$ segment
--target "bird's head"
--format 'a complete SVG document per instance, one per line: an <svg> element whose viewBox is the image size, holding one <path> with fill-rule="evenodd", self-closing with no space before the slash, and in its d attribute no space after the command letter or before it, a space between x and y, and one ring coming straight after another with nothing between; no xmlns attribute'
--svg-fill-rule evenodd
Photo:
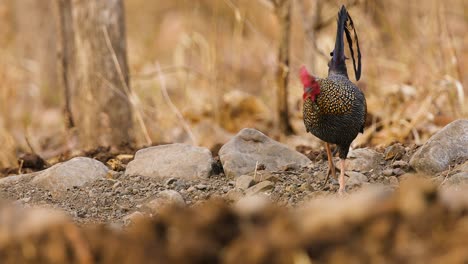
<svg viewBox="0 0 468 264"><path fill-rule="evenodd" d="M305 66L301 66L300 71L300 78L303 85L304 92L303 95L303 99L304 101L308 99L309 98L313 101L315 101L316 97L320 92L320 86L319 84L313 76L309 74Z"/></svg>

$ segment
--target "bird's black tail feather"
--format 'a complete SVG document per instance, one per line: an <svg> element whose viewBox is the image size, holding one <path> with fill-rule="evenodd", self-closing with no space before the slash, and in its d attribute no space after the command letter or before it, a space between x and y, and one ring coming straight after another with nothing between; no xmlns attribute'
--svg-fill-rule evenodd
<svg viewBox="0 0 468 264"><path fill-rule="evenodd" d="M359 80L361 73L361 54L360 52L357 34L352 19L346 9L343 4L338 14L337 29L337 33L336 38L335 47L332 53L332 58L329 64L329 71L332 72L344 75L348 78L346 65L345 61L346 59L344 51L344 42L343 35L345 32L349 47L351 56L353 60L353 66L355 74L356 79ZM356 44L357 56L357 66L353 46L353 40L350 34L354 34L354 40Z"/></svg>

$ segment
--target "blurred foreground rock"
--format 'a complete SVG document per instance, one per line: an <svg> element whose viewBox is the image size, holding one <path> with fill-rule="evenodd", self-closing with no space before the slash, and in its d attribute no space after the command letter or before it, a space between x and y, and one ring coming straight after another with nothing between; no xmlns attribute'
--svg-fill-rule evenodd
<svg viewBox="0 0 468 264"><path fill-rule="evenodd" d="M128 164L125 173L132 176L137 175L143 176L168 178L171 177L177 178L181 177L186 178L195 178L199 177L206 178L211 175L211 168L213 161L212 154L208 149L185 144L180 144L170 144L151 147L139 150L135 155L135 159Z"/></svg>
<svg viewBox="0 0 468 264"><path fill-rule="evenodd" d="M286 146L278 142L271 139L259 131L250 128L243 129L234 137L220 149L219 154L226 175L230 177L237 177L244 174L247 174L255 170L256 164L263 165L267 171L274 171L279 170L283 167L292 164L299 167L311 164L311 162L307 157L300 153L290 149Z"/></svg>
<svg viewBox="0 0 468 264"><path fill-rule="evenodd" d="M77 227L60 214L43 213L42 209L19 209L15 207L0 205L0 258L3 263L180 263L247 263L463 263L468 261L466 246L468 242L468 195L465 188L441 188L415 176L403 181L400 190L393 192L385 188L368 187L343 199L336 196L314 199L299 209L290 210L274 206L263 196L251 196L241 199L233 207L220 200L212 200L194 207L165 207L153 219L145 218L140 212L131 217L134 224L127 229L114 229L103 226L91 226Z"/></svg>
<svg viewBox="0 0 468 264"><path fill-rule="evenodd" d="M65 162L57 164L47 169L37 173L31 182L36 185L57 193L66 191L66 190L75 186L81 186L89 182L102 178L104 178L109 171L107 167L102 163L94 159L83 157L77 157Z"/></svg>
<svg viewBox="0 0 468 264"><path fill-rule="evenodd" d="M451 123L435 134L420 148L416 152L410 160L410 165L419 172L429 173L433 175L448 169L453 162L468 160L468 119L463 119L461 120L457 120Z"/></svg>

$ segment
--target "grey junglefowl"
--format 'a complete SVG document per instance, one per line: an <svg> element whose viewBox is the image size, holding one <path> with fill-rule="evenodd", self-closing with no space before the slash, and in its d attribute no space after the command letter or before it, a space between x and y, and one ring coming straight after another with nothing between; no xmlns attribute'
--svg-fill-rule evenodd
<svg viewBox="0 0 468 264"><path fill-rule="evenodd" d="M332 154L330 150L330 144L336 144L339 155L341 161L339 181L339 194L345 193L345 182L344 177L346 166L346 160L350 145L360 132L363 133L367 110L366 101L363 93L354 83L349 80L345 61L346 59L344 52L344 39L343 35L346 34L351 56L353 60L353 64L356 80L359 80L361 73L361 55L357 36L352 19L344 6L342 6L338 14L336 42L333 52L329 55L333 56L328 64L329 70L327 78L320 78L309 74L306 68L303 65L300 70L300 78L304 88L303 99L303 117L306 130L325 142L328 159L328 170L325 185L330 174L336 179L335 168L332 159ZM357 50L357 66L355 59L351 34L353 34Z"/></svg>

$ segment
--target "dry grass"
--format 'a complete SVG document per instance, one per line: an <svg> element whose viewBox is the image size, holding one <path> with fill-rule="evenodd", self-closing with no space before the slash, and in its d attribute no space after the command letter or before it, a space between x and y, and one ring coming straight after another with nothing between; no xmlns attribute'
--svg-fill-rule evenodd
<svg viewBox="0 0 468 264"><path fill-rule="evenodd" d="M233 90L240 90L254 95L272 111L275 107L275 90L274 73L276 62L278 27L274 14L266 1L228 0L191 0L161 1L126 0L128 48L133 95L141 114L140 127L146 127L148 135L142 130L137 131L138 142L143 145L149 138L154 142L191 141L186 132L202 121L209 120L214 126L233 129L233 120L223 113L230 111L223 95ZM467 91L468 83L467 69L468 55L468 4L462 0L449 0L443 3L437 0L419 1L392 0L383 2L384 7L376 8L366 4L374 1L359 0L350 10L357 29L363 55L363 75L358 84L365 92L373 123L354 145L385 145L395 141L422 143L440 127L455 119L468 117ZM15 16L25 11L18 10L13 0L0 1L0 28L5 34L0 37L0 143L3 147L0 153L0 167L15 164L16 151L26 149L24 139L28 129L32 146L46 156L65 142L64 127L61 117L60 93L43 83L41 76L50 74L54 69L41 67L41 60L55 56L36 56L23 52L25 38L20 36L22 30L16 30ZM316 75L325 76L327 72L326 61L317 50L313 62L305 60L305 49L314 49L304 33L305 26L301 14L309 14L311 10L299 10L298 1L305 1L304 7L310 6L309 0L294 0L292 28L290 94L290 111L294 128L298 134L313 142L313 137L306 134L301 123L301 99L302 91L296 73L302 63L312 67ZM331 23L317 33L317 49L326 54L333 48L335 24ZM189 122L185 128L166 102L158 76L158 63L164 76L168 97ZM321 17L325 21L334 18L341 1L324 1ZM246 120L244 124L254 124L274 137L278 134L263 120ZM42 48L41 54L54 51ZM240 129L243 125L236 122L234 126ZM194 139L205 143L207 139Z"/></svg>

